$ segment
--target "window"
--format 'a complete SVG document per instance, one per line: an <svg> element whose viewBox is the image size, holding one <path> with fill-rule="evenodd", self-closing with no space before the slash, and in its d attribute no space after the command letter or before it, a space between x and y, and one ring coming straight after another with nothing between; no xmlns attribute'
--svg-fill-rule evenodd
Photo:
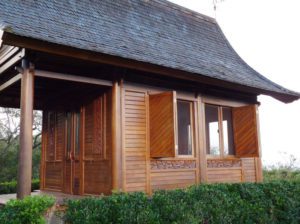
<svg viewBox="0 0 300 224"><path fill-rule="evenodd" d="M191 102L178 100L177 103L177 119L178 129L177 133L178 141L178 155L192 155L192 104Z"/></svg>
<svg viewBox="0 0 300 224"><path fill-rule="evenodd" d="M234 155L235 153L234 148L233 127L232 112L232 108L228 107L224 107L205 104L205 116L206 122L205 120L206 132L206 150L208 155L223 156Z"/></svg>
<svg viewBox="0 0 300 224"><path fill-rule="evenodd" d="M171 91L157 94L149 95L150 131L150 151L151 157L160 158L165 157L188 156L193 156L193 107L193 102L184 100L177 99L175 91Z"/></svg>

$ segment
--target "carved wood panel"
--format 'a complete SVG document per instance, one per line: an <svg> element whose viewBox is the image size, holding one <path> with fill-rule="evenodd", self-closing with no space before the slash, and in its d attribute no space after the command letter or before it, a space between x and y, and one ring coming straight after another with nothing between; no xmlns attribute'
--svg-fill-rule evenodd
<svg viewBox="0 0 300 224"><path fill-rule="evenodd" d="M196 168L196 161L194 160L151 160L151 170L169 169L192 169Z"/></svg>
<svg viewBox="0 0 300 224"><path fill-rule="evenodd" d="M214 159L211 159L207 160L207 167L210 168L226 168L237 167L241 167L241 160L230 160Z"/></svg>

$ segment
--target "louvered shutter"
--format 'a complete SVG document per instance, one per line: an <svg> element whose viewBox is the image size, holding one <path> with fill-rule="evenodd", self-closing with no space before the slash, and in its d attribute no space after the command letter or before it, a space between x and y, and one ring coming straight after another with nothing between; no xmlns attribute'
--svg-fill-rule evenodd
<svg viewBox="0 0 300 224"><path fill-rule="evenodd" d="M239 157L259 157L258 131L257 128L257 110L256 105L249 105L251 106L246 106L235 108L233 108L233 119L234 137L236 156Z"/></svg>
<svg viewBox="0 0 300 224"><path fill-rule="evenodd" d="M85 128L84 127L85 133L84 135L85 139L85 157L88 158L105 158L104 133L104 128L105 124L104 119L104 105L105 99L104 101L105 96L101 96L89 104L85 107L85 120L84 124Z"/></svg>
<svg viewBox="0 0 300 224"><path fill-rule="evenodd" d="M175 117L176 109L176 92L167 92L159 94L151 95L149 97L150 124L150 151L151 157L175 157L176 143L175 137L176 125L176 121Z"/></svg>
<svg viewBox="0 0 300 224"><path fill-rule="evenodd" d="M56 115L56 160L61 160L64 158L65 146L65 125L66 117L64 112L57 112Z"/></svg>
<svg viewBox="0 0 300 224"><path fill-rule="evenodd" d="M48 137L47 141L46 156L46 160L49 161L54 161L55 159L55 123L56 117L54 112L48 112L47 114L48 118L47 127L48 131L47 129Z"/></svg>

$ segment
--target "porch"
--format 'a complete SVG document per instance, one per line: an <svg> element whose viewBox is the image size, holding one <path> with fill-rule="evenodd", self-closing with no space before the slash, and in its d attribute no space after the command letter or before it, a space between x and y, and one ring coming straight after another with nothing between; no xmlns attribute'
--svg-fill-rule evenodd
<svg viewBox="0 0 300 224"><path fill-rule="evenodd" d="M18 189L16 195L5 195L2 200L13 198L21 198L30 194L32 169L32 119L33 110L43 110L43 131L41 169L41 189L50 189L72 194L82 194L84 184L93 188L93 184L83 182L84 162L96 164L95 160L89 161L84 160L84 152L74 151L84 147L84 140L80 139L84 134L83 129L84 121L82 114L83 107L106 93L109 94L109 123L106 123L107 127L116 127L117 115L119 117L117 96L120 88L119 75L111 74L119 71L102 64L95 64L69 58L58 57L51 55L46 55L21 48L3 45L0 51L0 107L20 108L20 146L18 166ZM117 159L109 161L109 177L107 181L110 187L117 185L117 178L113 178L111 163L117 166ZM66 115L61 125L66 126L60 134L57 129L56 124L59 119L57 113ZM109 155L117 157L114 153L117 146L109 141ZM109 134L112 141L117 135L116 128ZM60 146L57 138L51 138L50 133L54 136L62 135ZM52 178L58 168L59 179ZM50 121L54 117L55 125L51 127ZM67 125L71 128L71 133L67 132ZM76 122L76 111L80 118ZM67 114L71 118L69 124L67 118ZM32 195L41 194L40 192L34 192ZM60 181L59 189L55 189ZM60 151L55 150L60 147ZM61 196L55 198L65 198ZM75 133L76 129L80 132ZM54 150L50 150L51 146Z"/></svg>

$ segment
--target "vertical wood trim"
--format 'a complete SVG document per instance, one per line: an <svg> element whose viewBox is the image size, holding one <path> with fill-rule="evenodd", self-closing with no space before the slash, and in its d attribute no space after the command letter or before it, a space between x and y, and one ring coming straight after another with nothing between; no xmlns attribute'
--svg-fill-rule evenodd
<svg viewBox="0 0 300 224"><path fill-rule="evenodd" d="M84 142L84 137L85 131L84 127L85 117L85 112L84 107L81 107L80 110L80 122L79 139L79 144L80 142L79 148L80 152L79 157L80 175L79 173L80 178L79 183L80 183L80 187L79 191L80 195L83 195L84 193L84 156L84 149L85 151Z"/></svg>
<svg viewBox="0 0 300 224"><path fill-rule="evenodd" d="M199 135L199 118L198 114L199 110L198 109L197 102L193 102L192 105L192 116L191 116L193 120L192 124L194 125L192 126L193 132L193 140L194 138L193 145L193 154L196 159L196 183L199 184L200 182L200 159L199 161L200 156L200 152Z"/></svg>
<svg viewBox="0 0 300 224"><path fill-rule="evenodd" d="M107 123L106 118L107 114L106 109L107 111L107 94L106 92L103 96L103 107L102 111L103 115L101 113L101 116L103 120L103 131L102 129L103 138L102 142L104 143L102 144L103 150L103 158L104 160L107 159L107 147L106 143L107 145L106 139L107 135L106 137Z"/></svg>
<svg viewBox="0 0 300 224"><path fill-rule="evenodd" d="M121 105L122 129L122 167L123 173L122 185L122 189L125 193L126 191L126 157L125 140L125 99L126 101L125 96L126 89L122 86L121 93L121 101L122 107Z"/></svg>
<svg viewBox="0 0 300 224"><path fill-rule="evenodd" d="M174 132L173 134L175 146L175 156L178 157L178 146L179 148L178 143L178 124L177 107L177 96L176 91L173 91L173 114L174 120L173 118L174 122Z"/></svg>
<svg viewBox="0 0 300 224"><path fill-rule="evenodd" d="M113 82L112 91L112 186L113 190L118 190L122 188L122 166L121 162L122 162L121 158L122 154L121 143L122 145L121 128L121 108L120 84L116 81Z"/></svg>
<svg viewBox="0 0 300 224"><path fill-rule="evenodd" d="M57 156L56 158L57 152L56 154L57 148L57 112L55 112L54 115L54 155L53 157L55 162L57 160Z"/></svg>
<svg viewBox="0 0 300 224"><path fill-rule="evenodd" d="M244 161L245 160L241 159L241 182L245 182L245 172Z"/></svg>
<svg viewBox="0 0 300 224"><path fill-rule="evenodd" d="M64 144L65 146L64 150L63 167L64 178L63 185L63 192L67 193L71 193L71 189L70 189L72 185L71 186L72 182L71 178L72 176L72 171L70 174L70 178L68 181L66 177L67 175L67 159L70 159L70 155L67 152L67 120L67 113L65 113L65 135ZM66 188L67 183L69 183L69 189ZM70 163L70 172L71 170L71 161Z"/></svg>
<svg viewBox="0 0 300 224"><path fill-rule="evenodd" d="M47 130L47 125L45 120L47 119L48 113L45 111L43 111L42 114L42 121L43 119L42 126L42 143L41 154L40 171L40 188L42 191L45 187L45 160L47 139L48 137L45 131L45 127Z"/></svg>
<svg viewBox="0 0 300 224"><path fill-rule="evenodd" d="M150 196L152 192L151 185L151 176L150 151L150 125L149 108L149 97L148 93L145 93L146 111L146 191Z"/></svg>
<svg viewBox="0 0 300 224"><path fill-rule="evenodd" d="M22 63L23 71L21 85L21 98L20 105L21 109L20 122L20 148L19 152L18 175L17 198L20 199L24 198L26 196L31 194L32 165L32 155L33 137L32 130L33 120L34 86L34 68L32 64L25 60L23 60Z"/></svg>
<svg viewBox="0 0 300 224"><path fill-rule="evenodd" d="M199 131L199 157L200 165L200 180L202 183L206 183L207 181L207 167L206 148L206 143L205 124L205 109L203 101L202 103L202 99L199 95L197 104L198 102L199 117L198 121Z"/></svg>
<svg viewBox="0 0 300 224"><path fill-rule="evenodd" d="M262 163L261 159L262 155L261 140L260 123L258 107L258 105L255 105L256 115L257 131L258 149L258 153L259 157L255 159L256 161L256 174L257 182L262 182L263 180L263 176Z"/></svg>
<svg viewBox="0 0 300 224"><path fill-rule="evenodd" d="M224 143L223 126L223 116L222 107L219 106L217 107L218 111L218 120L219 128L218 126L219 136L219 140L220 156L222 158L224 158Z"/></svg>

